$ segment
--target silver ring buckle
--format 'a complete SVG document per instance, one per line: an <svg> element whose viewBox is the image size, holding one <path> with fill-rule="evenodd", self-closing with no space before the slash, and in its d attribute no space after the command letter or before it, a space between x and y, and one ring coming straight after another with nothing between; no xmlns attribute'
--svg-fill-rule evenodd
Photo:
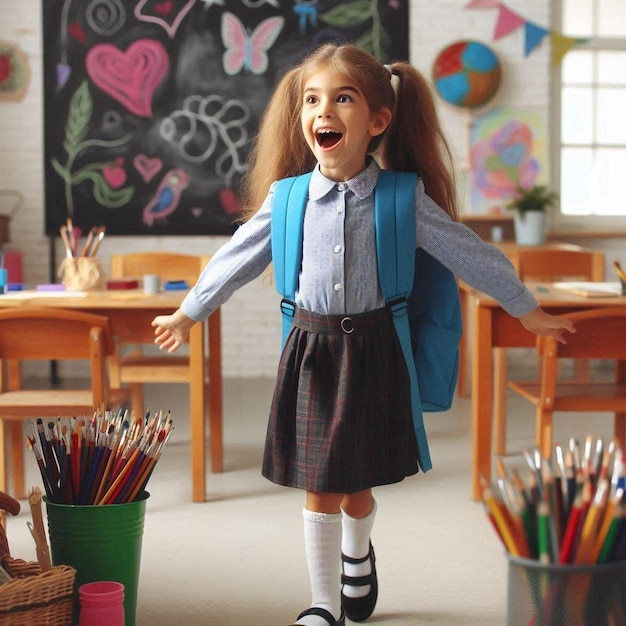
<svg viewBox="0 0 626 626"><path fill-rule="evenodd" d="M342 330L345 334L350 334L354 332L355 326L355 325L351 317L345 317L340 321L340 326Z"/></svg>

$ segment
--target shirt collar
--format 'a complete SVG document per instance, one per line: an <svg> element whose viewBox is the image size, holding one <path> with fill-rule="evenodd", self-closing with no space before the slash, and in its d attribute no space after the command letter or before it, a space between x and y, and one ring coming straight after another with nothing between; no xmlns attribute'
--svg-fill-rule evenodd
<svg viewBox="0 0 626 626"><path fill-rule="evenodd" d="M362 200L372 194L379 176L380 168L373 157L366 168L344 184L360 199ZM339 183L328 178L321 173L319 164L318 163L313 172L309 188L309 198L314 201L318 201L333 190Z"/></svg>

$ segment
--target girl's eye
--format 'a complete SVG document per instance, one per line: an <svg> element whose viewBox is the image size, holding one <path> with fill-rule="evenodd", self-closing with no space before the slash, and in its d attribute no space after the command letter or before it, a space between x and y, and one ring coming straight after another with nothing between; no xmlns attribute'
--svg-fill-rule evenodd
<svg viewBox="0 0 626 626"><path fill-rule="evenodd" d="M307 104L314 104L317 102L317 98L315 96L309 95L310 96L306 96L304 102Z"/></svg>
<svg viewBox="0 0 626 626"><path fill-rule="evenodd" d="M338 95L337 102L342 103L346 103L351 101L352 100L351 97L345 94L343 94L339 96Z"/></svg>

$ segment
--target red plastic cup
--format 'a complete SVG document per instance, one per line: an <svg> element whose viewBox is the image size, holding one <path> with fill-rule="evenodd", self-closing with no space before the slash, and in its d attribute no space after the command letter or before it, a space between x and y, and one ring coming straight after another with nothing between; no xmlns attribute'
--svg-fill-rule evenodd
<svg viewBox="0 0 626 626"><path fill-rule="evenodd" d="M108 581L101 581L83 584L79 589L80 611L79 626L124 626L125 622L124 603L124 585L118 582Z"/></svg>

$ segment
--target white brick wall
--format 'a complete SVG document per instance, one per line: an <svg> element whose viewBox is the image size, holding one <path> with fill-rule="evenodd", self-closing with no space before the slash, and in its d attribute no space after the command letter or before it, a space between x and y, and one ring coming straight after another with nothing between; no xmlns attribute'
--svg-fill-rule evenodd
<svg viewBox="0 0 626 626"><path fill-rule="evenodd" d="M25 204L11 223L12 241L10 246L24 251L26 280L31 284L48 281L48 241L44 235L44 209L42 138L42 96L40 0L21 0L19 4L10 0L0 0L0 39L19 45L29 56L31 80L25 99L16 103L0 102L0 189L17 189L25 195ZM223 364L225 377L271 376L276 369L280 340L280 319L277 296L272 285L260 279L240 290L223 308ZM423 2L415 0L411 7L411 61L428 75L435 56L444 46L458 39L476 39L490 43L498 10L464 10L467 0L440 0ZM548 107L550 58L547 40L526 59L523 55L522 33L518 32L491 44L499 56L504 68L504 82L500 104L541 110ZM161 249L205 253L214 251L225 239L217 237L111 237L105 239L100 253L105 268L112 252ZM447 133L457 155L462 156L466 143L467 115L442 104L441 113ZM550 16L549 4L544 0L508 1L507 6L540 25L548 27ZM0 212L5 213L4 206L0 204ZM56 254L61 258L60 247Z"/></svg>

